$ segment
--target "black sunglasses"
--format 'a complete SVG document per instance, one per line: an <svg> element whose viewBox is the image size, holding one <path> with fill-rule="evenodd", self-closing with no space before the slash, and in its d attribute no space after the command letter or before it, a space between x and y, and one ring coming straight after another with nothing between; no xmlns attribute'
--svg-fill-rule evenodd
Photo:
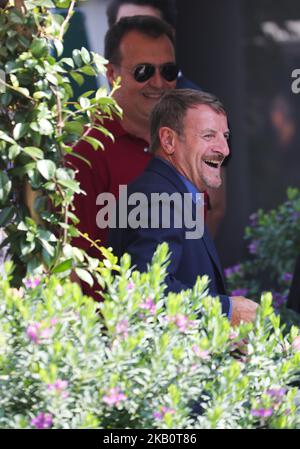
<svg viewBox="0 0 300 449"><path fill-rule="evenodd" d="M142 83L148 81L155 73L156 68L159 68L160 74L166 81L170 82L175 81L179 73L179 69L175 63L166 63L159 66L154 65L149 63L143 63L145 64L140 64L136 66L133 70L132 74L133 74L134 78L137 82Z"/></svg>

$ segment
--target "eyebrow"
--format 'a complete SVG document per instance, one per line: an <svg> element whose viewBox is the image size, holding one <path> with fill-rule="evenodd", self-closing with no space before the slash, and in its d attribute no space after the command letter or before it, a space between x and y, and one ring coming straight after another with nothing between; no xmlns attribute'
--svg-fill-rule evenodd
<svg viewBox="0 0 300 449"><path fill-rule="evenodd" d="M200 130L201 133L210 132L217 133L218 131L214 129L210 128L207 128L203 130ZM230 130L229 129L227 130L222 134L224 134L230 135Z"/></svg>

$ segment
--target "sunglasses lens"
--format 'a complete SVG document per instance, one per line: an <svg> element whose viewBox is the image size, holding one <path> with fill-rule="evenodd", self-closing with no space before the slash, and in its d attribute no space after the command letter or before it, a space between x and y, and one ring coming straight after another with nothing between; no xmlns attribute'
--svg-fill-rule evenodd
<svg viewBox="0 0 300 449"><path fill-rule="evenodd" d="M142 82L146 82L148 80L153 76L155 72L155 68L153 65L149 64L141 64L136 67L134 71L134 77L136 81L142 83Z"/></svg>
<svg viewBox="0 0 300 449"><path fill-rule="evenodd" d="M160 71L162 76L165 80L170 82L176 80L177 76L178 76L179 70L176 64L170 63L169 64L165 64L161 66Z"/></svg>

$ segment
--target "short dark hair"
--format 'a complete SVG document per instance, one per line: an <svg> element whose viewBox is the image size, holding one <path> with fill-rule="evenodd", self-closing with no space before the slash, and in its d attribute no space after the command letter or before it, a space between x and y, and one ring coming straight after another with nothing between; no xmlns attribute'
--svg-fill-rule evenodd
<svg viewBox="0 0 300 449"><path fill-rule="evenodd" d="M107 31L105 38L105 48L104 53L107 60L118 65L121 61L120 45L124 36L131 31L136 31L147 36L154 38L158 38L161 36L166 35L170 40L175 48L175 40L173 30L168 24L157 18L150 16L133 16L131 17L124 17Z"/></svg>
<svg viewBox="0 0 300 449"><path fill-rule="evenodd" d="M160 147L159 130L162 127L168 127L176 131L179 136L183 135L184 127L183 121L188 110L199 105L206 105L208 106L218 113L226 115L224 107L218 98L209 93L190 89L176 89L166 91L160 100L156 105L152 111L150 119L150 128L151 142L150 149L153 153Z"/></svg>
<svg viewBox="0 0 300 449"><path fill-rule="evenodd" d="M116 22L117 17L119 9L123 4L129 4L141 6L147 6L152 7L160 11L163 20L170 24L174 29L176 26L176 16L177 16L175 0L111 0L106 11L109 28L111 28Z"/></svg>

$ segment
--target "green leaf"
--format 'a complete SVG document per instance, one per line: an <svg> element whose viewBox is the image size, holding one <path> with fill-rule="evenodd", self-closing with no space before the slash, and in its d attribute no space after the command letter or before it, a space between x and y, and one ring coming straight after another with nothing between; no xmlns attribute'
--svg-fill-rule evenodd
<svg viewBox="0 0 300 449"><path fill-rule="evenodd" d="M35 38L32 42L29 49L32 53L34 57L39 58L44 57L48 55L48 49L47 40L44 38Z"/></svg>
<svg viewBox="0 0 300 449"><path fill-rule="evenodd" d="M91 57L89 52L86 48L82 47L80 53L82 59L85 64L89 64L91 61Z"/></svg>
<svg viewBox="0 0 300 449"><path fill-rule="evenodd" d="M44 98L48 98L49 96L48 94L42 91L38 91L33 94L33 98L38 100Z"/></svg>
<svg viewBox="0 0 300 449"><path fill-rule="evenodd" d="M79 86L83 85L84 81L84 77L80 74L75 72L70 72L71 77L72 77Z"/></svg>
<svg viewBox="0 0 300 449"><path fill-rule="evenodd" d="M60 64L64 63L65 64L66 64L72 68L74 68L75 67L74 62L72 58L64 58L60 60Z"/></svg>
<svg viewBox="0 0 300 449"><path fill-rule="evenodd" d="M0 213L0 227L4 227L12 219L14 215L14 208L15 207L11 206L3 209Z"/></svg>
<svg viewBox="0 0 300 449"><path fill-rule="evenodd" d="M53 74L51 73L47 73L46 78L50 83L56 86L57 86L59 82L57 77Z"/></svg>
<svg viewBox="0 0 300 449"><path fill-rule="evenodd" d="M39 130L40 134L45 135L51 135L53 131L53 127L50 121L46 119L43 118L38 121Z"/></svg>
<svg viewBox="0 0 300 449"><path fill-rule="evenodd" d="M12 183L7 175L4 171L0 171L0 205L4 205L7 200L10 192L11 191Z"/></svg>
<svg viewBox="0 0 300 449"><path fill-rule="evenodd" d="M55 5L53 1L51 0L35 0L34 3L34 4L37 8L37 6L48 8L55 8Z"/></svg>
<svg viewBox="0 0 300 449"><path fill-rule="evenodd" d="M73 133L79 136L81 136L82 135L84 131L84 127L81 123L76 121L71 121L73 122L67 122L65 125L64 130L69 133Z"/></svg>
<svg viewBox="0 0 300 449"><path fill-rule="evenodd" d="M62 186L67 188L71 190L72 192L77 193L81 193L81 191L78 182L73 180L60 180L56 181Z"/></svg>
<svg viewBox="0 0 300 449"><path fill-rule="evenodd" d="M77 67L81 67L83 64L82 58L79 50L78 49L74 49L72 53L72 57Z"/></svg>
<svg viewBox="0 0 300 449"><path fill-rule="evenodd" d="M56 39L55 38L54 42L53 42L58 56L59 58L62 54L64 49L63 44L60 40Z"/></svg>
<svg viewBox="0 0 300 449"><path fill-rule="evenodd" d="M0 140L2 140L12 144L16 144L16 141L13 139L8 135L4 132L0 130Z"/></svg>
<svg viewBox="0 0 300 449"><path fill-rule="evenodd" d="M13 136L16 141L23 137L27 132L29 127L28 123L17 123L14 128L13 131Z"/></svg>
<svg viewBox="0 0 300 449"><path fill-rule="evenodd" d="M103 149L104 148L102 143L98 140L95 138L88 136L84 136L83 139L84 140L88 142L92 146L94 150L97 150L99 147Z"/></svg>
<svg viewBox="0 0 300 449"><path fill-rule="evenodd" d="M46 240L42 239L40 239L40 241L42 245L47 252L51 257L53 257L55 253L55 248L49 244Z"/></svg>
<svg viewBox="0 0 300 449"><path fill-rule="evenodd" d="M22 151L22 147L17 144L15 144L9 147L9 149L8 156L10 160L14 160L21 152Z"/></svg>
<svg viewBox="0 0 300 449"><path fill-rule="evenodd" d="M43 159L44 155L43 151L40 149L36 147L25 147L21 150L30 156L34 159Z"/></svg>
<svg viewBox="0 0 300 449"><path fill-rule="evenodd" d="M97 74L93 67L89 66L85 66L80 69L80 72L88 76L96 76Z"/></svg>
<svg viewBox="0 0 300 449"><path fill-rule="evenodd" d="M45 179L49 181L50 179L54 177L56 170L56 166L54 162L50 160L48 160L44 159L46 160L41 160L37 162L37 166L36 164L38 170Z"/></svg>
<svg viewBox="0 0 300 449"><path fill-rule="evenodd" d="M52 271L53 274L61 273L68 270L72 268L73 259L69 259L64 261L55 267Z"/></svg>
<svg viewBox="0 0 300 449"><path fill-rule="evenodd" d="M89 272L83 269L79 268L75 268L75 271L78 276L81 280L85 282L91 287L93 286L94 282L92 277Z"/></svg>
<svg viewBox="0 0 300 449"><path fill-rule="evenodd" d="M1 101L1 104L5 107L7 107L10 103L12 101L13 97L10 93L6 92L7 93L3 93L0 97Z"/></svg>
<svg viewBox="0 0 300 449"><path fill-rule="evenodd" d="M90 107L90 101L89 99L84 97L80 97L79 103L80 101L80 106L84 109L86 109Z"/></svg>

